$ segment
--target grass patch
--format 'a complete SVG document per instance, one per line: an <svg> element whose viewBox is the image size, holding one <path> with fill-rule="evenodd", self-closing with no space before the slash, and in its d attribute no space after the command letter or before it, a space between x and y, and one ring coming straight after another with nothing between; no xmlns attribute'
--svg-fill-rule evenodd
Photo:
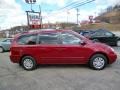
<svg viewBox="0 0 120 90"><path fill-rule="evenodd" d="M100 23L96 24L90 24L81 26L81 29L106 29L112 31L120 31L120 24L115 24L103 23Z"/></svg>

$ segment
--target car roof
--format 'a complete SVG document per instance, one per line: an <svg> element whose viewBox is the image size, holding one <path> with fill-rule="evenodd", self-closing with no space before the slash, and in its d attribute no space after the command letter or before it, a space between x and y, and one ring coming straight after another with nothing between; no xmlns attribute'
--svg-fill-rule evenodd
<svg viewBox="0 0 120 90"><path fill-rule="evenodd" d="M39 33L44 32L42 33L47 32L60 32L69 31L73 31L71 30L67 30L57 29L59 30L53 29L39 29L41 30L33 31L31 32L31 31L24 34L31 34L34 33L32 34L36 33Z"/></svg>
<svg viewBox="0 0 120 90"><path fill-rule="evenodd" d="M72 30L68 30L58 29L60 30L56 29L58 30L54 29L37 29L39 30L34 30L22 33L18 34L16 34L14 38L18 37L22 35L37 34L40 33L44 33L57 32L63 32L68 31L72 32Z"/></svg>
<svg viewBox="0 0 120 90"><path fill-rule="evenodd" d="M3 38L2 41L5 40L12 40L14 38Z"/></svg>
<svg viewBox="0 0 120 90"><path fill-rule="evenodd" d="M13 38L2 38L4 39L0 40L0 42L2 42L8 40L13 40Z"/></svg>

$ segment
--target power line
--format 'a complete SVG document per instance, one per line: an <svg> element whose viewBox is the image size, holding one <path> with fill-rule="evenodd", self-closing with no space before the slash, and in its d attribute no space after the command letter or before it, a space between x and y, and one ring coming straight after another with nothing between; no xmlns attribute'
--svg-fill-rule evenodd
<svg viewBox="0 0 120 90"><path fill-rule="evenodd" d="M75 2L73 2L69 4L62 8L61 8L57 10L62 10L67 8L73 5L79 4L85 2L87 0L85 0L82 2L78 2L80 0L78 0Z"/></svg>
<svg viewBox="0 0 120 90"><path fill-rule="evenodd" d="M64 7L59 9L58 10L57 12L54 12L50 14L54 14L54 15L51 15L49 14L49 16L47 15L47 17L56 15L58 13L58 14L62 14L60 12L63 12L63 10L67 9L67 11L76 8L92 2L96 0L88 0L78 3L77 2L73 2L69 4ZM78 11L77 11L77 14L78 14ZM78 15L77 15L77 18L78 18ZM69 8L71 6L71 8ZM78 21L77 22L78 23ZM78 19L77 20L78 20Z"/></svg>
<svg viewBox="0 0 120 90"><path fill-rule="evenodd" d="M61 12L66 9L67 11L77 7L76 8L92 2L96 0L85 0L86 1L80 2L81 3L73 2L75 5L73 5L72 3L60 9L58 9L59 11L55 12L58 13ZM76 3L76 4L75 3ZM71 6L71 7L70 7ZM68 8L69 7L69 8Z"/></svg>
<svg viewBox="0 0 120 90"><path fill-rule="evenodd" d="M96 0L88 0L90 1L86 0L88 1L80 4L78 4L68 10L79 7L92 2Z"/></svg>
<svg viewBox="0 0 120 90"><path fill-rule="evenodd" d="M79 9L78 8L76 9L77 13L76 16L77 14L77 25L79 22L78 18L80 14L79 13Z"/></svg>
<svg viewBox="0 0 120 90"><path fill-rule="evenodd" d="M55 14L56 13L63 12L65 10L70 10L70 8L72 8L74 6L82 4L86 2L86 1L90 1L89 0L85 0L83 1L78 3L78 1L74 2L71 3L62 8L58 9L57 8L57 12L52 12Z"/></svg>

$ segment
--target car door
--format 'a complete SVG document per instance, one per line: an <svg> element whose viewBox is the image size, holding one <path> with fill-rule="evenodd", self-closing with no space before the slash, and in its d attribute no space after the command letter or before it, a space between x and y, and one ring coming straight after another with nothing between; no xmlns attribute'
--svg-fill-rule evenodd
<svg viewBox="0 0 120 90"><path fill-rule="evenodd" d="M35 60L36 58L37 63L38 62L37 57L38 52L37 43L37 38L38 34L28 34L26 35L21 35L12 46L13 50L12 48L12 53L17 57L15 58L20 57L22 57L27 55L33 57Z"/></svg>
<svg viewBox="0 0 120 90"><path fill-rule="evenodd" d="M105 43L106 41L104 36L104 32L100 31L95 31L92 35L91 33L91 38L90 39L100 42Z"/></svg>
<svg viewBox="0 0 120 90"><path fill-rule="evenodd" d="M104 33L105 39L106 42L104 43L107 43L109 45L116 45L116 39L117 39L113 33L109 32L106 32Z"/></svg>
<svg viewBox="0 0 120 90"><path fill-rule="evenodd" d="M82 64L87 62L87 59L90 54L91 50L90 48L86 47L86 45L82 45L80 44L83 40L79 37L78 37L73 34L67 32L63 32L62 34L61 32L61 39L62 43L60 47L58 48L62 51L60 51L60 55L62 59L63 63L69 64L67 63L72 64Z"/></svg>
<svg viewBox="0 0 120 90"><path fill-rule="evenodd" d="M110 45L115 45L116 43L116 41L114 35L112 33L105 30L99 30L95 31L96 32L92 35L91 39L93 40L97 40L96 41L104 43Z"/></svg>
<svg viewBox="0 0 120 90"><path fill-rule="evenodd" d="M59 47L60 47L59 37L59 33L55 32L49 32L51 33L47 32L43 32L45 33L40 33L39 35L39 39L37 47L38 47L38 53L39 63L42 64L57 64L62 63L61 58L61 51Z"/></svg>

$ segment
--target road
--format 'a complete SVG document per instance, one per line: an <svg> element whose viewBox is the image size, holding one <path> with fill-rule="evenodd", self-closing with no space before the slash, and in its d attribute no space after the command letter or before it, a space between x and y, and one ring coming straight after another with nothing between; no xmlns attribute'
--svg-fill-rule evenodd
<svg viewBox="0 0 120 90"><path fill-rule="evenodd" d="M45 65L39 66L36 70L32 71L26 71L21 68L18 64L14 64L10 62L9 56L9 52L4 53L0 54L0 90L120 90L120 47L113 47L118 55L118 59L117 60L114 64L110 65L106 68L104 70L98 71L89 69L87 66L83 65Z"/></svg>

